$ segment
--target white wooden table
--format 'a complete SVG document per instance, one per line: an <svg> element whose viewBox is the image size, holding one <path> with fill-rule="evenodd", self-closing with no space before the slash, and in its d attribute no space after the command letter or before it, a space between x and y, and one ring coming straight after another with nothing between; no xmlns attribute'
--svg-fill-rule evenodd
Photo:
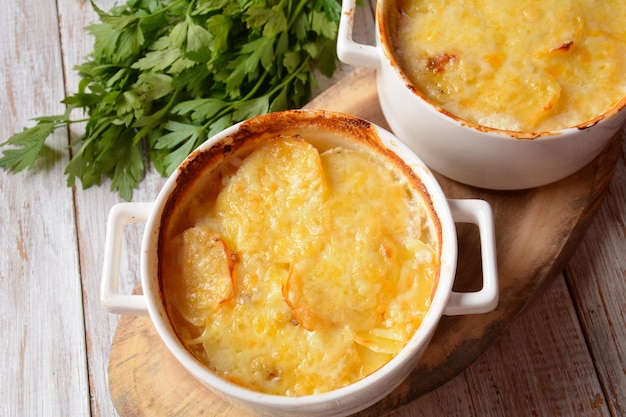
<svg viewBox="0 0 626 417"><path fill-rule="evenodd" d="M61 159L55 163L50 153L37 172L14 175L0 173L0 416L117 416L108 393L107 374L108 353L118 318L107 313L98 303L106 218L110 207L121 200L108 190L109 183L93 189L66 188L63 170L68 159L67 146L69 138L80 133L79 127L55 133L53 144ZM626 416L626 152L622 152L614 179L594 221L566 269L485 354L460 375L438 389L393 413L397 416ZM0 27L0 142L30 123L31 117L63 113L60 100L77 90L78 78L73 68L91 51L92 39L82 28L97 19L87 0L1 0ZM123 286L128 292L137 285L140 226L134 226L126 232ZM164 181L152 171L134 195L133 201L153 201ZM367 41L374 31L371 6L362 8L357 36ZM351 70L343 67L332 80L322 80L321 90ZM103 9L108 10L114 1L95 1Z"/></svg>

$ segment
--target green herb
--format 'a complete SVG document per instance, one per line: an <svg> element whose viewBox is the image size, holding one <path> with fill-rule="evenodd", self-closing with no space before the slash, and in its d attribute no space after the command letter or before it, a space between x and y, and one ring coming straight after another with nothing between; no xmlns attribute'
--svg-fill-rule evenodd
<svg viewBox="0 0 626 417"><path fill-rule="evenodd" d="M338 0L129 0L125 5L114 7L107 14L91 2L101 21L86 28L95 38L92 54L77 69L81 80L76 93L62 101L67 107L64 115L36 118L37 124L16 134L0 145L5 147L0 165L5 171L15 172L33 168L45 145L46 140L54 130L79 122L86 122L84 135L71 144L72 156L66 168L67 184L72 187L78 178L84 188L100 183L104 177L112 178L111 189L128 201L145 175L147 159L163 177L169 175L190 152L210 136L239 121L269 112L301 107L310 99L315 67L326 76L331 76L336 66L335 46L340 7ZM70 115L79 108L87 118L73 120Z"/></svg>

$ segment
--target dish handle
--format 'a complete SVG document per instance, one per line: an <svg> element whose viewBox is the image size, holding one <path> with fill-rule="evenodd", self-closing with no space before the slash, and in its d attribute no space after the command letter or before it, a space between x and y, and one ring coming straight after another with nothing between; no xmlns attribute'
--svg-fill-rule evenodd
<svg viewBox="0 0 626 417"><path fill-rule="evenodd" d="M356 0L342 0L342 11L339 23L337 39L337 57L344 63L360 67L377 68L380 66L380 61L378 48L370 45L361 44L354 41L352 36L356 6Z"/></svg>
<svg viewBox="0 0 626 417"><path fill-rule="evenodd" d="M133 223L146 223L154 203L120 203L113 206L109 213L105 241L104 258L100 294L100 302L110 313L141 315L148 315L148 310L145 295L133 295L121 293L119 284L120 280L120 265L123 233L126 226Z"/></svg>
<svg viewBox="0 0 626 417"><path fill-rule="evenodd" d="M470 223L478 226L480 238L483 278L482 276L483 286L481 290L473 292L458 292L452 291L447 305L444 310L444 315L454 315L486 313L495 309L498 303L499 293L494 224L491 207L486 201L475 199L449 199L448 201L455 223Z"/></svg>

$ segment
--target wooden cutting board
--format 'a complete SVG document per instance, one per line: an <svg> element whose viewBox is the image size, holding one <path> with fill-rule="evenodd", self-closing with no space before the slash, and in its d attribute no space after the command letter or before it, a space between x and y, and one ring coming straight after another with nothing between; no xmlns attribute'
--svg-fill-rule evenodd
<svg viewBox="0 0 626 417"><path fill-rule="evenodd" d="M489 314L443 317L429 346L419 363L406 380L392 393L376 404L361 412L357 416L381 416L440 386L460 373L480 356L520 314L529 303L564 267L584 233L603 197L614 172L620 147L621 134L618 134L598 157L582 170L556 183L534 189L518 191L490 191L467 186L436 175L448 198L479 198L490 202L494 212L500 288L500 301L496 310ZM120 320L111 346L108 373L111 398L121 417L182 415L228 417L251 417L250 412L230 405L202 386L179 365L160 340L148 317L123 316ZM306 107L340 111L366 119L388 129L378 102L374 70L358 69L317 98ZM475 226L458 224L459 258L454 289L466 291L480 289L480 244Z"/></svg>

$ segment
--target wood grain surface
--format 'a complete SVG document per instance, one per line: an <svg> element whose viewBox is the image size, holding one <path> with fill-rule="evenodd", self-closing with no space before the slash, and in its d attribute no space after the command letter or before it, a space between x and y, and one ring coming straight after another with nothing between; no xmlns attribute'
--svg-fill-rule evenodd
<svg viewBox="0 0 626 417"><path fill-rule="evenodd" d="M416 368L398 388L378 403L358 415L363 416L378 416L397 409L448 382L480 357L552 279L557 276L571 256L598 207L612 178L621 144L621 135L617 135L601 155L579 172L559 182L535 189L518 191L490 191L467 186L438 175L438 179L448 198L480 198L489 202L494 210L500 289L500 302L496 310L487 314L443 317L432 341ZM211 411L211 415L228 416L246 415L246 411L226 406L213 394L208 392L180 367L162 345L147 318L123 317L120 322L112 345L109 367L109 382L114 403L122 416L135 416L135 410L166 411L173 407L177 414L183 408L188 413L217 407L221 412ZM388 129L379 107L373 70L357 70L318 97L307 107L341 111L361 117ZM481 284L480 243L475 228L457 224L459 253L455 290L478 290ZM162 390L166 381L175 381L175 389Z"/></svg>
<svg viewBox="0 0 626 417"><path fill-rule="evenodd" d="M81 277L78 268L77 239L72 192L65 184L62 164L68 160L66 132L60 131L54 134L49 143L50 147L38 167L40 173L15 176L0 172L0 372L2 379L0 390L0 416L73 415L80 416L89 414L88 377L82 307ZM0 144L32 117L47 114L62 114L65 108L58 101L64 94L64 81L60 70L62 66L61 47L58 31L58 19L54 2L34 1L2 3L0 20Z"/></svg>
<svg viewBox="0 0 626 417"><path fill-rule="evenodd" d="M119 360L109 356L119 317L107 313L98 301L107 213L120 199L109 191L110 182L85 190L78 185L67 189L62 171L69 155L68 141L81 133L80 125L54 133L50 152L34 172L14 175L0 171L0 370L0 416L92 417L227 415L235 410L201 393L201 412L181 404L174 410L163 407L173 399L189 397L196 387L185 393L180 386L162 376L155 380L170 390L147 407L145 393L124 385L109 388L108 364ZM506 416L621 417L626 415L626 197L626 140L622 140L616 171L600 207L583 236L565 268L542 294L541 288L512 288L508 291L537 290L531 305L464 371L436 389L388 413L394 417L499 417ZM83 28L98 19L87 0L3 0L0 21L0 143L32 122L32 117L63 113L62 99L77 90L79 79L75 70L92 49L93 39ZM122 290L130 292L138 285L138 264L142 225L135 225L125 230ZM354 36L361 42L374 43L373 0L365 0L357 12ZM165 180L151 170L132 200L153 202ZM333 79L320 78L319 93L354 70L342 64ZM165 367L174 366L156 339L149 364L162 359ZM539 251L548 232L507 237L535 242ZM536 253L511 253L520 269L534 268L524 263ZM536 211L548 223L562 223L563 213ZM521 193L515 197L521 214L534 193ZM93 0L103 11L124 0ZM139 343L127 361L136 360L146 346ZM522 228L520 213L512 221L514 230ZM472 230L460 230L470 242ZM142 328L136 323L125 327L129 331ZM131 372L117 378L137 379ZM374 108L366 108L366 114L375 114ZM117 344L111 355L123 349ZM583 195L577 204L586 204Z"/></svg>

